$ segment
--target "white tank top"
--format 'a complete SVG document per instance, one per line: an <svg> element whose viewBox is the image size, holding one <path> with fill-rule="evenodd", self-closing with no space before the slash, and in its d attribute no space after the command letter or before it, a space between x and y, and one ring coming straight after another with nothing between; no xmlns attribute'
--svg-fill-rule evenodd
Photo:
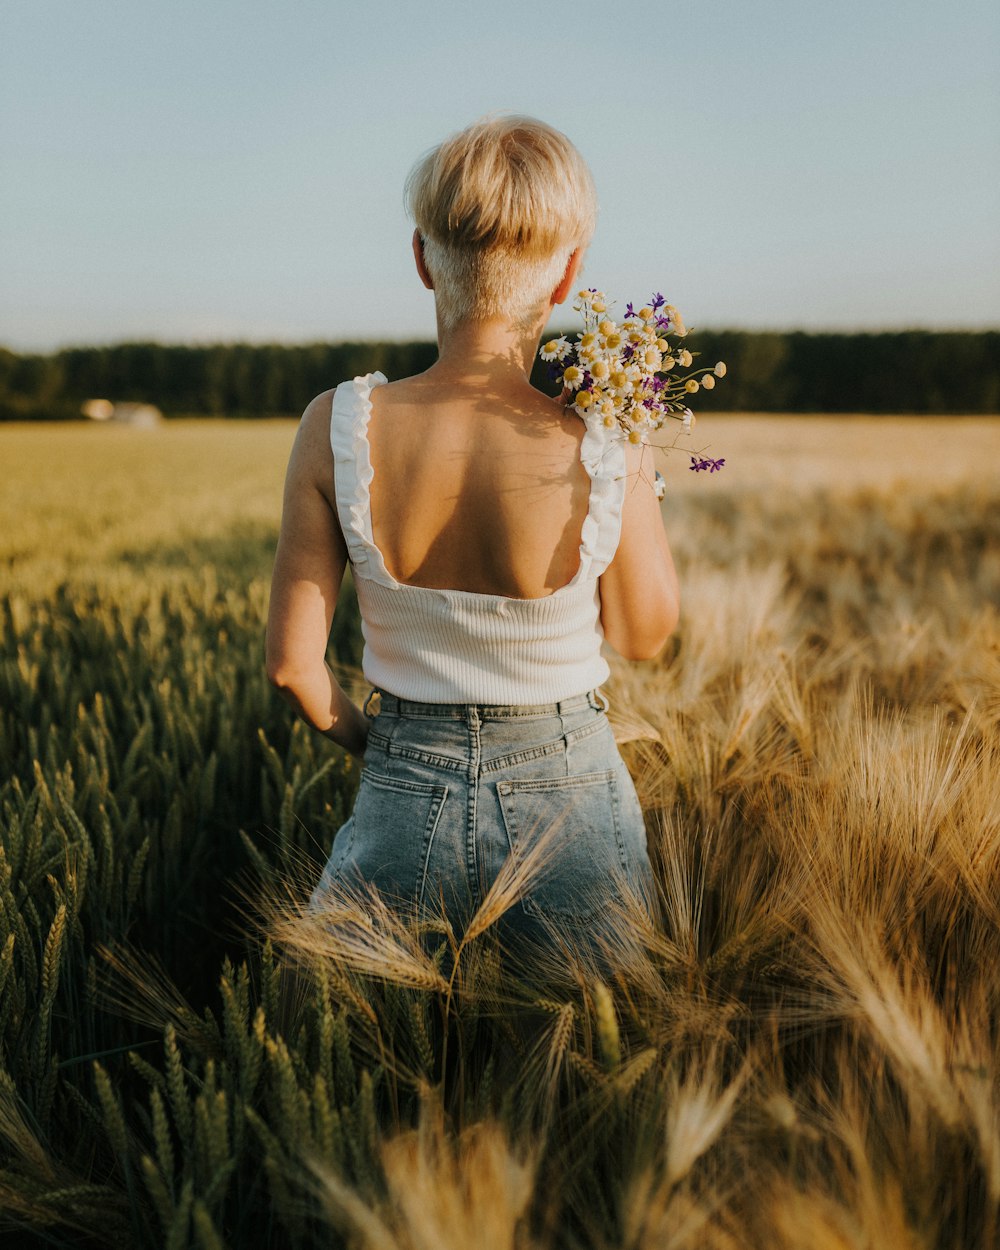
<svg viewBox="0 0 1000 1250"><path fill-rule="evenodd" d="M367 429L371 414L370 391L388 379L378 371L340 383L333 394L331 418L331 443L334 457L336 502L357 592L364 642L362 669L367 682L401 698L432 703L529 704L554 702L598 687L610 674L602 652L598 579L613 557L619 542L625 479L625 445L599 422L588 420L580 457L591 479L588 513L581 529L580 566L571 581L547 596L526 599L459 590L419 587L398 582L389 572L372 536L369 490L373 475Z"/></svg>

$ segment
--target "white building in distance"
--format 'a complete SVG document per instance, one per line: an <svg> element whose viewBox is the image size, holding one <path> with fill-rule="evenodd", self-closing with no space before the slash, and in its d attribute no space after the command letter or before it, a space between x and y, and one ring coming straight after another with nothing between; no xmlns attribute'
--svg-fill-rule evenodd
<svg viewBox="0 0 1000 1250"><path fill-rule="evenodd" d="M81 408L82 415L94 421L124 424L139 428L153 428L163 420L163 414L157 406L148 403L130 402L115 402L105 399L92 399L86 401Z"/></svg>

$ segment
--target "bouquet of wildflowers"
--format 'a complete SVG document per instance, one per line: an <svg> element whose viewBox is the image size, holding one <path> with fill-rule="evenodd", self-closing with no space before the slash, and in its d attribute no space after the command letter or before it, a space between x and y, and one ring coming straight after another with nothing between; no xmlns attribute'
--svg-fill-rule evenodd
<svg viewBox="0 0 1000 1250"><path fill-rule="evenodd" d="M583 314L585 328L573 343L563 335L542 345L539 354L550 365L550 377L560 379L573 400L569 405L588 421L599 420L608 428L617 426L630 443L648 444L650 434L663 428L669 420L679 422L685 434L693 428L695 417L686 402L700 389L710 389L727 373L724 361L710 367L693 368L693 353L670 339L683 339L688 333L679 311L658 293L638 311L628 302L621 324L608 316L608 300L596 287L579 291L573 307ZM725 461L692 456L691 470L715 472Z"/></svg>

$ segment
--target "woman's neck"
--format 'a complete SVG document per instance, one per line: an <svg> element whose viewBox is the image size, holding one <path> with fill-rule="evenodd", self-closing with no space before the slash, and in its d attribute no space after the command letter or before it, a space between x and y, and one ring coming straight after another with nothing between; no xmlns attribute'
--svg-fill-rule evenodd
<svg viewBox="0 0 1000 1250"><path fill-rule="evenodd" d="M547 307L531 322L516 328L504 319L467 322L446 331L438 321L439 360L426 372L439 378L477 382L487 379L494 383L519 381L527 384L532 369L540 338L551 309Z"/></svg>

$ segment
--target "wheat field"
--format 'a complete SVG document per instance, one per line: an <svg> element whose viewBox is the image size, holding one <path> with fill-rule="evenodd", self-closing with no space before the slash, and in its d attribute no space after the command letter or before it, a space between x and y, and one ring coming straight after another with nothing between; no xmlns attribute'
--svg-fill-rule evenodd
<svg viewBox="0 0 1000 1250"><path fill-rule="evenodd" d="M0 426L0 1232L16 1247L332 1247L397 1250L963 1250L1000 1245L1000 489L1000 419L724 416L699 421L691 448L727 458L722 474L691 474L680 449L666 457L666 521L682 580L682 626L656 662L613 665L609 713L644 805L663 918L653 927L638 908L623 912L605 970L592 966L564 932L559 946L516 961L498 942L496 921L525 882L516 870L501 878L465 934L389 911L378 897L336 896L324 925L304 915L304 901L358 782L348 759L293 718L264 680L262 626L293 423L174 421L156 430ZM349 588L333 626L331 658L359 692L357 615Z"/></svg>

